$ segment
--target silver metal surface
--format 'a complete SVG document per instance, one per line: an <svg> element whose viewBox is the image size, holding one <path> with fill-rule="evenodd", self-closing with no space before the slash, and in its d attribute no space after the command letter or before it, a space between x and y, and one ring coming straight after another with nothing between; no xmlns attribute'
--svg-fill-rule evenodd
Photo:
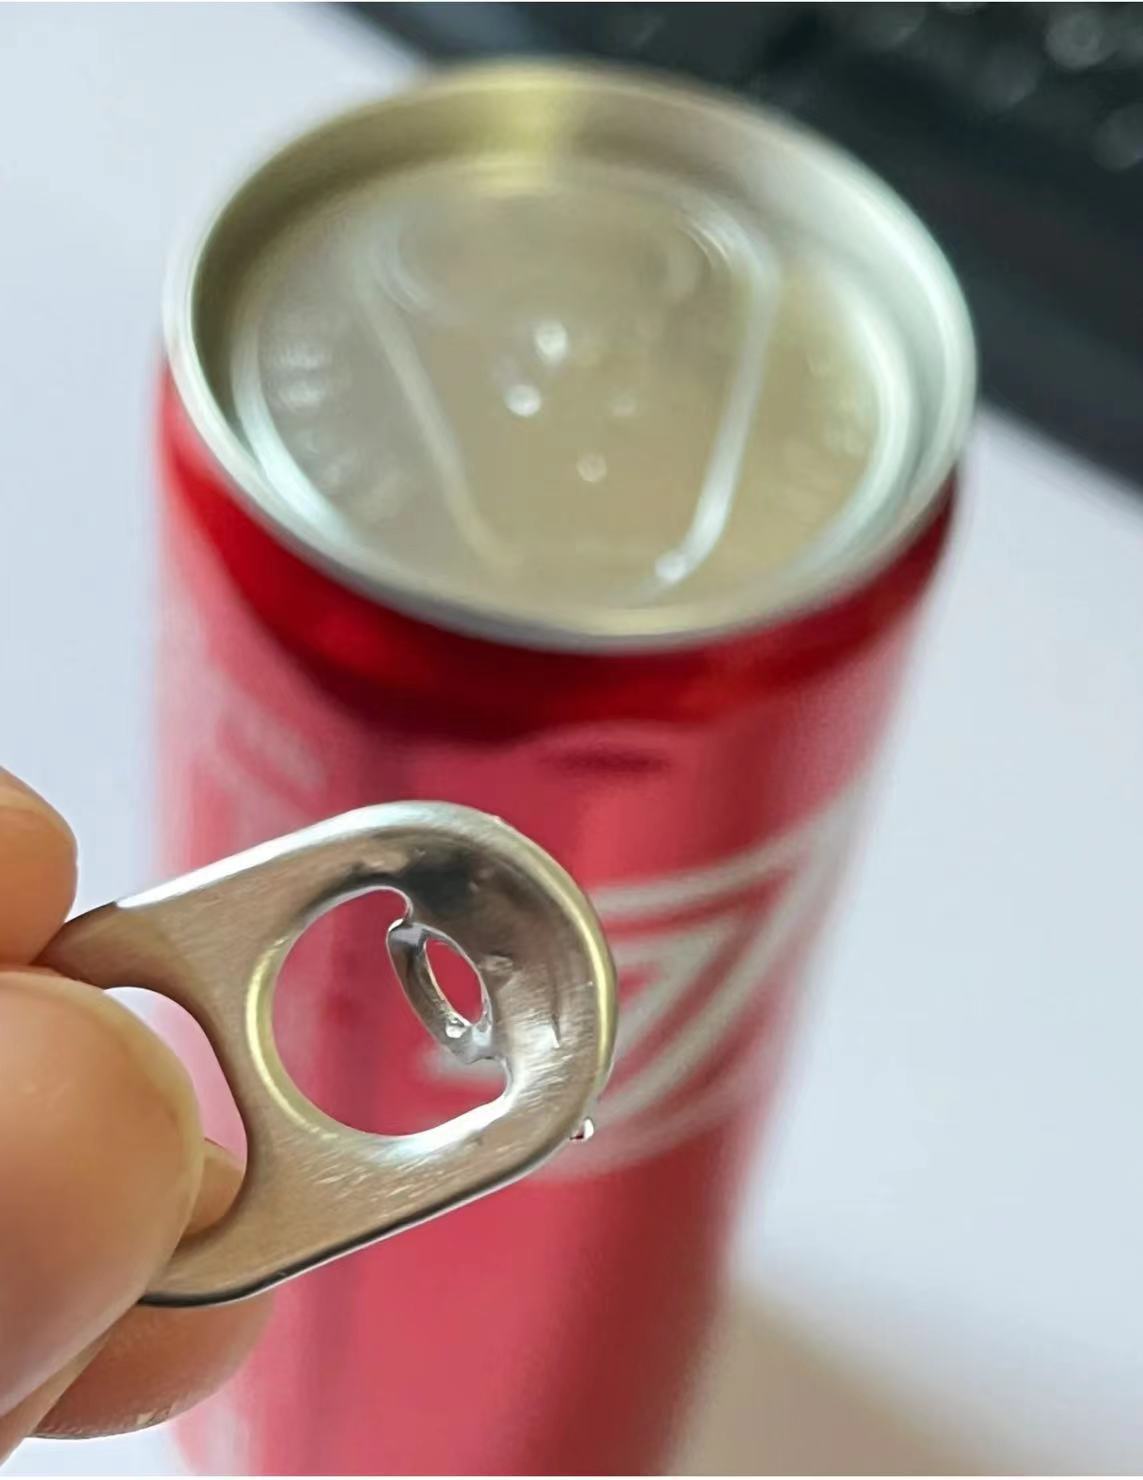
<svg viewBox="0 0 1143 1480"><path fill-rule="evenodd" d="M156 1304L201 1305L243 1298L344 1253L469 1201L532 1170L580 1132L610 1067L615 1029L615 993L612 960L591 906L572 880L540 848L495 818L467 808L437 803L396 803L345 814L81 917L64 927L42 958L47 965L101 987L145 986L181 1004L202 1024L220 1061L244 1121L249 1161L238 1200L222 1222L182 1245L146 1299ZM407 902L406 914L389 931L389 953L409 1001L430 1034L464 1063L490 1058L502 1065L507 1085L497 1099L431 1129L402 1136L373 1135L338 1124L306 1099L285 1071L272 1036L271 1003L276 975L293 942L316 917L339 902L376 889L396 890ZM470 962L483 985L484 1007L477 1022L462 1018L439 990L425 952L431 939L448 941ZM385 1073L383 1046L378 1044L377 1073ZM379 962L378 991L386 986Z"/></svg>
<svg viewBox="0 0 1143 1480"><path fill-rule="evenodd" d="M590 650L687 644L829 601L888 562L928 517L963 445L974 392L974 351L964 302L941 252L899 198L853 159L784 119L704 91L603 68L504 65L463 70L334 121L294 142L251 176L221 211L172 285L166 326L173 376L191 419L240 499L279 536L349 585L431 621L531 646Z"/></svg>

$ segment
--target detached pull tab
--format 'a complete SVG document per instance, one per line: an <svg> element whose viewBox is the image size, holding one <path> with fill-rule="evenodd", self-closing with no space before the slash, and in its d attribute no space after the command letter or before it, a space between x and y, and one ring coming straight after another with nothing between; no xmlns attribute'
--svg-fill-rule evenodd
<svg viewBox="0 0 1143 1480"><path fill-rule="evenodd" d="M467 808L437 803L396 803L348 813L82 916L64 927L41 958L43 963L104 988L127 985L151 988L183 1006L202 1024L227 1078L247 1131L248 1163L241 1193L224 1220L180 1248L145 1299L155 1304L202 1305L244 1298L352 1250L474 1199L528 1173L579 1133L610 1068L615 1028L615 973L601 928L583 892L539 847L497 819ZM399 1136L373 1135L341 1125L308 1102L286 1072L273 1042L271 1000L278 972L293 943L320 913L347 899L381 888L399 891L408 907L389 933L389 950L403 988L430 1034L465 1063L489 1057L504 1067L506 1086L498 1098L425 1131ZM483 1010L473 1023L454 1010L436 983L426 951L433 938L446 941L468 958L483 986Z"/></svg>

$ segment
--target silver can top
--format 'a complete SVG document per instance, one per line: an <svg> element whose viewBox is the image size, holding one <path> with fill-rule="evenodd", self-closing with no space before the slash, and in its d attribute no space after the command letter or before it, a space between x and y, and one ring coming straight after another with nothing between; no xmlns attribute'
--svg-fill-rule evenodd
<svg viewBox="0 0 1143 1480"><path fill-rule="evenodd" d="M763 622L824 600L885 562L917 526L949 473L964 436L974 390L972 338L963 301L943 257L919 223L884 185L843 154L781 120L708 94L610 71L513 65L465 71L332 122L284 149L248 180L213 221L173 293L167 327L172 366L186 409L242 496L285 537L355 587L429 620L534 646L593 648L676 645Z"/></svg>

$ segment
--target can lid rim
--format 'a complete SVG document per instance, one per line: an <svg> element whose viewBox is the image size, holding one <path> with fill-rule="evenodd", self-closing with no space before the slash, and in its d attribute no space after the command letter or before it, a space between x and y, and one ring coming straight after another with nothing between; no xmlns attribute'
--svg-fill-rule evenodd
<svg viewBox="0 0 1143 1480"><path fill-rule="evenodd" d="M630 652L687 648L776 625L830 604L876 577L918 535L939 503L966 438L976 395L975 341L967 308L953 271L929 231L891 187L845 151L801 125L760 108L751 108L717 90L613 65L494 62L448 68L412 89L362 105L318 124L274 152L223 201L194 241L172 262L164 304L164 332L169 368L184 410L243 508L287 545L343 585L417 619L466 634L535 649L592 652ZM380 577L279 498L219 404L196 342L196 291L202 258L239 192L287 156L321 139L332 128L343 128L462 89L487 90L506 86L605 90L637 101L653 97L701 108L706 115L790 141L817 164L848 179L888 221L907 249L923 256L924 273L932 287L941 360L949 367L942 395L898 517L864 547L849 547L840 561L821 567L802 589L775 591L760 583L757 600L744 607L741 592L658 608L610 609L572 624L499 608L493 602L459 598L420 579L416 584Z"/></svg>

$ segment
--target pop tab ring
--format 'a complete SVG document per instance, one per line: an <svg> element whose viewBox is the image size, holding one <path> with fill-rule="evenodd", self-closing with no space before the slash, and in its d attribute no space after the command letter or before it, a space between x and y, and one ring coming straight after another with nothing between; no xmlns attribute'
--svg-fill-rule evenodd
<svg viewBox="0 0 1143 1480"><path fill-rule="evenodd" d="M144 1300L161 1305L206 1305L244 1298L345 1253L490 1192L537 1167L578 1131L607 1078L615 1032L615 973L601 928L585 895L547 853L501 821L471 809L440 803L395 803L363 809L321 823L77 918L60 930L41 962L100 987L143 986L173 999L200 1021L217 1055L246 1127L249 1160L239 1197L223 1220L181 1246ZM276 976L291 946L313 920L335 904L376 889L394 889L407 901L406 915L389 932L389 952L408 999L430 1032L463 1062L494 1058L505 1070L506 1087L497 1099L425 1131L389 1137L347 1128L307 1101L285 1071L272 1036L271 1003ZM455 1011L437 986L425 951L432 939L448 941L468 959L482 982L484 1009L474 1024Z"/></svg>

